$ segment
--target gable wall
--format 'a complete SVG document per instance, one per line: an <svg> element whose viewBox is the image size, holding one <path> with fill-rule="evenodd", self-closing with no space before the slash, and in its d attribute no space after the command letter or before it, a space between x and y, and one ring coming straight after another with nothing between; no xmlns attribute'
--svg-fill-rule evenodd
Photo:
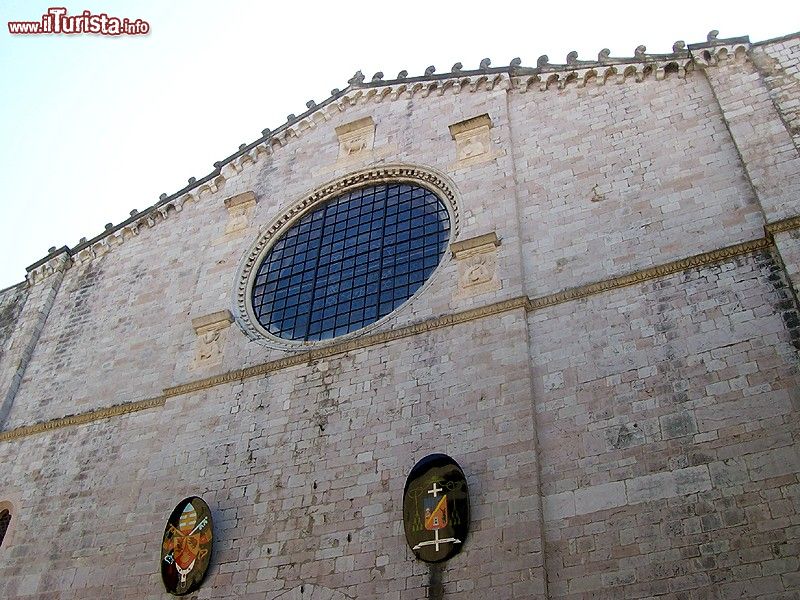
<svg viewBox="0 0 800 600"><path fill-rule="evenodd" d="M0 499L14 507L14 542L0 548L0 596L10 598L165 598L156 564L166 517L181 497L201 494L214 511L215 557L199 598L276 598L307 589L326 597L416 599L444 591L444 598L619 597L756 597L797 592L798 404L797 228L791 224L792 132L772 126L792 118L794 87L763 78L757 64L732 60L664 78L522 91L518 81L400 95L397 99L368 97L346 103L240 171L223 167L220 189L195 196L152 226L113 240L95 256L0 298L17 315L3 343L19 355L13 375L1 357L3 393L19 375L0 439ZM382 324L327 353L299 354L251 340L236 323L225 329L220 363L198 363L192 319L235 307L236 275L249 248L276 217L320 186L358 169L389 164L421 165L441 173L457 196L461 241L496 232L497 286L470 291L461 284L459 258L447 254L426 288ZM473 509L470 536L460 554L439 569L415 561L404 541L401 504L405 478L416 461L431 452L445 452L460 462L469 483ZM492 119L490 160L458 161L449 125L486 113ZM339 162L335 127L369 116L377 123L373 153L362 161ZM244 230L227 234L225 199L252 190L258 200ZM783 158L772 161L737 109L751 89L760 90L751 124L772 134ZM792 39L751 50L791 58ZM88 414L84 423L57 421L58 428L19 428L51 419ZM764 233L782 218L770 239Z"/></svg>

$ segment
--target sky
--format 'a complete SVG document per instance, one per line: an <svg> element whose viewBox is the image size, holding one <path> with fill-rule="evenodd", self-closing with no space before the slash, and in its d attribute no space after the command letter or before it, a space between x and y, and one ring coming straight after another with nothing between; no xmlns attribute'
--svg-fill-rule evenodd
<svg viewBox="0 0 800 600"><path fill-rule="evenodd" d="M132 209L142 210L184 186L189 177L201 178L213 169L212 164L258 138L263 128L277 129L290 113L301 114L308 100L323 101L333 88L344 88L357 69L369 79L379 70L389 79L405 68L413 77L432 65L444 73L457 61L469 70L488 56L494 66L504 66L518 56L524 66L535 66L539 55L548 54L551 63L563 63L568 52L577 49L580 59L593 60L602 48L610 48L612 56L631 56L640 43L651 53L670 52L674 41L702 42L710 29L720 30L719 38L749 35L752 42L800 31L800 3L794 1L705 3L579 2L492 1L306 2L147 0L132 2L0 0L0 239L0 289L24 280L26 267L47 255L49 247L73 246L100 233L107 223L120 223ZM37 21L52 6L65 6L68 15L90 13L148 21L150 33L136 36L66 35L10 35L7 21Z"/></svg>

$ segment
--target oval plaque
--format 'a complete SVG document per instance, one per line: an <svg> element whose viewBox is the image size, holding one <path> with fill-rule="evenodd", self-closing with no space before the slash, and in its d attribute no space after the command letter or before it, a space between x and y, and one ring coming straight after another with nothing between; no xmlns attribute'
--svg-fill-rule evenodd
<svg viewBox="0 0 800 600"><path fill-rule="evenodd" d="M426 562L438 562L446 560L458 553L463 546L468 530L470 516L468 491L465 477L459 465L449 456L442 454L431 454L420 460L413 468L406 482L403 501L404 527L407 541L416 557Z"/></svg>
<svg viewBox="0 0 800 600"><path fill-rule="evenodd" d="M185 499L176 506L168 520L163 539L161 555L161 570L163 582L167 592L178 596L188 594L199 588L207 571L211 556L212 546L212 520L209 507L201 498L193 496Z"/></svg>

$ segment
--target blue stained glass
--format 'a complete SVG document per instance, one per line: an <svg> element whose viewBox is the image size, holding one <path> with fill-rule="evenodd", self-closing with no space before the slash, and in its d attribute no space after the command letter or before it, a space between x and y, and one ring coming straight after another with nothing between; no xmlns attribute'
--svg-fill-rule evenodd
<svg viewBox="0 0 800 600"><path fill-rule="evenodd" d="M305 215L289 229L273 247L259 266L252 295L254 312L260 324L273 335L289 340L324 340L360 329L387 315L413 295L430 275L446 250L450 231L449 217L444 203L429 189L407 184L391 184L360 188L332 200Z"/></svg>

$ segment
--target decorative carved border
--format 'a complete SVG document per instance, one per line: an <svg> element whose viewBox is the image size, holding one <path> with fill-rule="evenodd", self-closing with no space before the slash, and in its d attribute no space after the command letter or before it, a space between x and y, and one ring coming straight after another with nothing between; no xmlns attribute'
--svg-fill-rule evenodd
<svg viewBox="0 0 800 600"><path fill-rule="evenodd" d="M458 313L447 315L395 329L337 343L280 359L165 389L164 394L167 398L206 389L225 383L236 382L258 376L262 376L279 370L344 353L409 337L437 329L455 325L520 308L528 308L528 297L522 296Z"/></svg>
<svg viewBox="0 0 800 600"><path fill-rule="evenodd" d="M607 291L638 284L646 281L671 275L688 269L712 265L737 256L770 248L771 241L765 238L760 238L719 249L652 267L633 273L570 289L530 300L530 310L535 310L594 295Z"/></svg>
<svg viewBox="0 0 800 600"><path fill-rule="evenodd" d="M495 231L493 231L488 233L476 236L465 240L454 242L450 244L450 250L453 256L456 258L470 251L485 245L491 245L496 247L500 245L500 241Z"/></svg>
<svg viewBox="0 0 800 600"><path fill-rule="evenodd" d="M734 43L717 43L716 39L712 43L700 44L693 44L689 46L694 64L700 68L705 68L711 66L722 66L734 63L742 63L749 59L750 44L748 40L741 39L739 40L728 40Z"/></svg>
<svg viewBox="0 0 800 600"><path fill-rule="evenodd" d="M34 267L30 267L25 279L30 287L57 273L62 273L69 269L72 264L74 259L70 256L68 248L64 247L57 250L53 248L53 253Z"/></svg>
<svg viewBox="0 0 800 600"><path fill-rule="evenodd" d="M352 189L386 182L407 182L425 187L441 198L449 211L451 239L457 239L460 228L460 213L454 185L442 174L430 168L410 165L389 165L363 170L334 180L296 202L272 221L260 235L245 256L236 274L235 305L235 320L248 338L264 345L281 350L298 351L338 344L342 341L357 336L361 336L386 322L388 315L372 324L337 341L317 342L293 342L273 336L259 324L252 309L250 300L253 282L259 266L274 243L280 239L281 235L306 214L322 204ZM412 297L419 295L435 275L435 272L422 287Z"/></svg>
<svg viewBox="0 0 800 600"><path fill-rule="evenodd" d="M35 434L70 426L84 424L113 417L164 406L166 397L160 396L155 398L127 403L51 420L2 432L0 432L0 441L7 441L29 436Z"/></svg>
<svg viewBox="0 0 800 600"><path fill-rule="evenodd" d="M772 244L769 238L759 238L652 267L636 272L532 299L526 296L517 297L461 312L447 315L395 329L332 344L280 359L167 388L160 397L128 403L22 427L0 433L0 442L13 440L67 426L78 425L153 408L163 407L167 399L211 388L220 385L246 380L317 360L409 337L442 328L453 326L519 309L529 312L599 294L603 292L639 284L650 280L672 275L689 269L713 265L735 257L770 248ZM799 227L800 217L795 217L778 223L796 223L791 228Z"/></svg>
<svg viewBox="0 0 800 600"><path fill-rule="evenodd" d="M793 216L765 225L765 231L768 237L772 237L776 234L800 228L800 216Z"/></svg>

